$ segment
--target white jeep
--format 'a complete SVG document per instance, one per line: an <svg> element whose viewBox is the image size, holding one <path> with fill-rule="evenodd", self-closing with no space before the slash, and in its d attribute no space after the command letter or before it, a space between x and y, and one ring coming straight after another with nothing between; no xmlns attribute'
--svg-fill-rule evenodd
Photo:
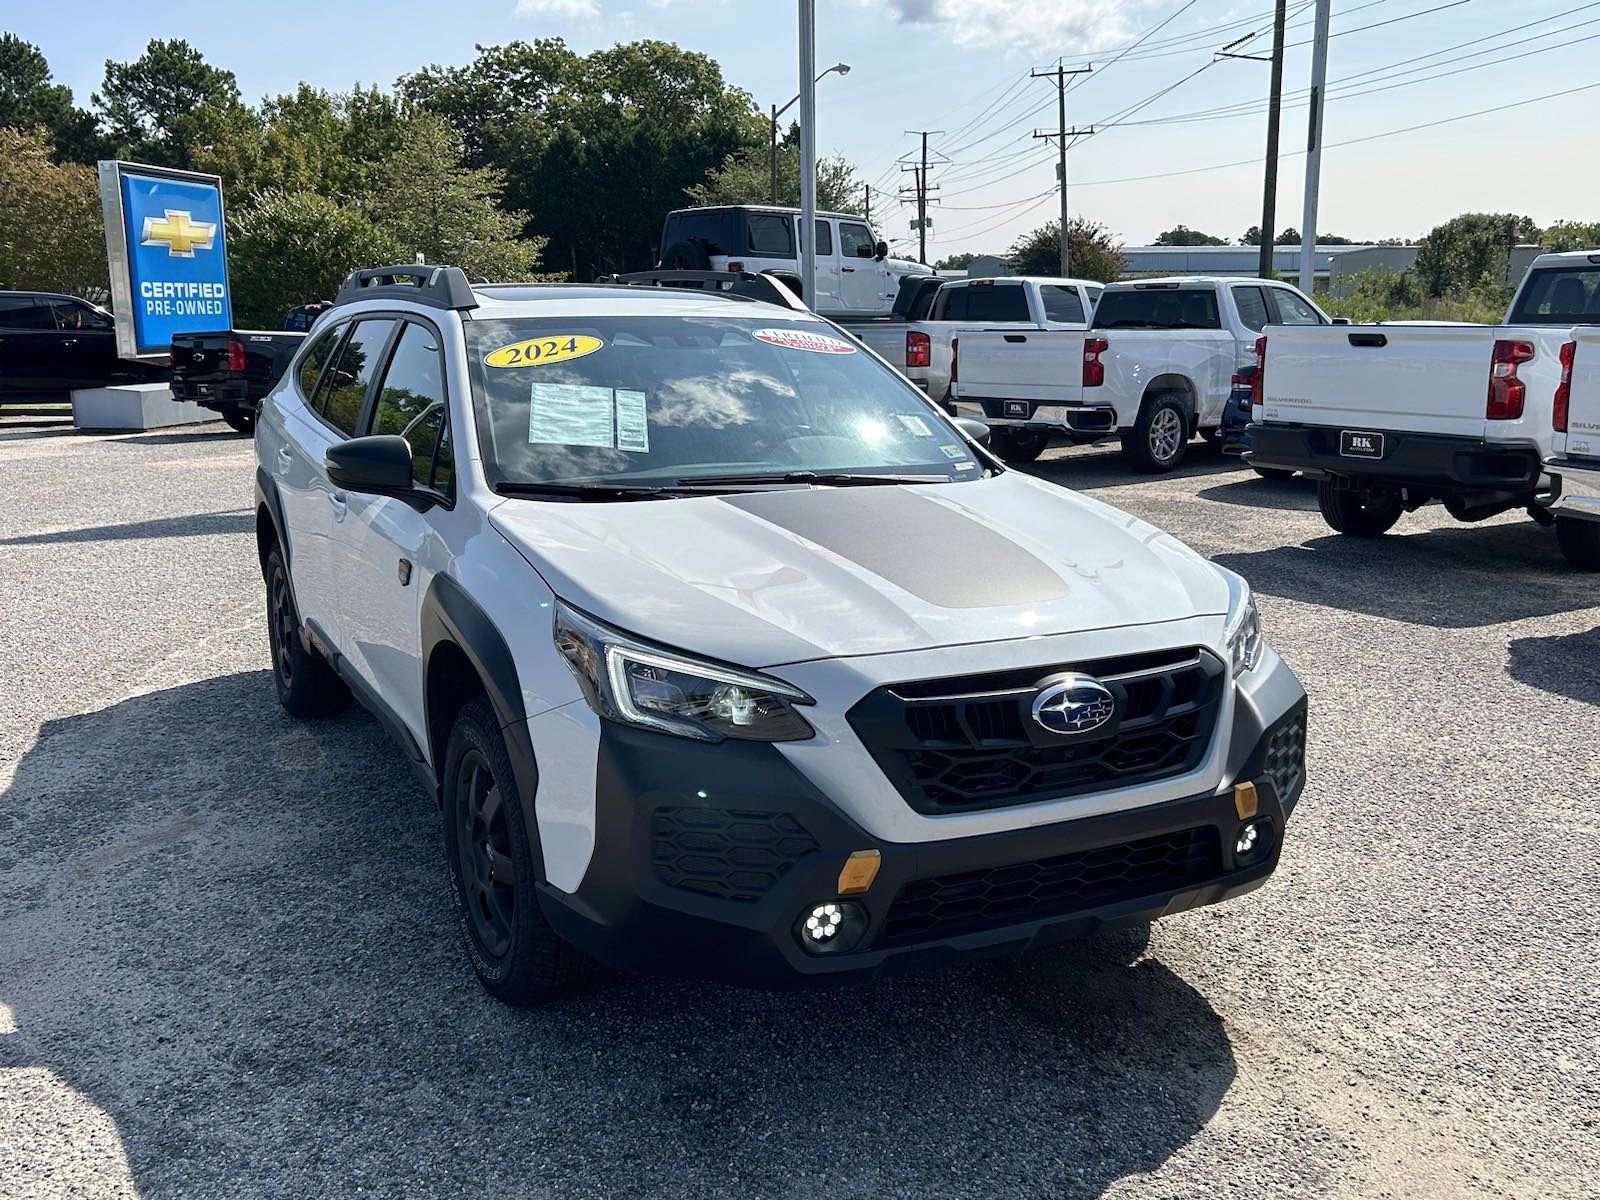
<svg viewBox="0 0 1600 1200"><path fill-rule="evenodd" d="M716 291L618 285L471 285L456 268L394 267L355 274L264 404L257 432L257 522L277 694L288 712L311 718L359 699L391 733L441 807L454 906L472 965L489 993L515 1004L551 995L596 959L620 968L779 985L830 980L1040 945L1220 901L1258 887L1273 870L1303 779L1306 697L1291 671L1263 641L1247 584L1130 515L1003 467L906 380L768 283L774 304Z"/></svg>

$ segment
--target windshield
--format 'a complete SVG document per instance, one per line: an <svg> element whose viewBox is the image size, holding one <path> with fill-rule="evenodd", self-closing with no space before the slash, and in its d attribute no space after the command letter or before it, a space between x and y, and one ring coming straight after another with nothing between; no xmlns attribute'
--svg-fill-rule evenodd
<svg viewBox="0 0 1600 1200"><path fill-rule="evenodd" d="M838 332L820 323L790 324L775 316L705 317L639 316L571 319L520 319L464 322L482 455L491 487L542 484L670 485L682 480L754 475L856 474L959 480L983 473L963 438L913 387Z"/></svg>
<svg viewBox="0 0 1600 1200"><path fill-rule="evenodd" d="M1532 272L1520 292L1508 323L1515 325L1559 325L1600 324L1600 265L1576 267L1547 268Z"/></svg>

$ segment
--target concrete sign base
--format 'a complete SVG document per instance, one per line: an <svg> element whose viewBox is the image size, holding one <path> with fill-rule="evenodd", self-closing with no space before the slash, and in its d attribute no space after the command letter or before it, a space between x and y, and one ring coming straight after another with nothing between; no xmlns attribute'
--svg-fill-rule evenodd
<svg viewBox="0 0 1600 1200"><path fill-rule="evenodd" d="M74 426L83 430L134 431L219 420L216 414L191 402L174 402L169 385L160 382L74 390L71 394Z"/></svg>

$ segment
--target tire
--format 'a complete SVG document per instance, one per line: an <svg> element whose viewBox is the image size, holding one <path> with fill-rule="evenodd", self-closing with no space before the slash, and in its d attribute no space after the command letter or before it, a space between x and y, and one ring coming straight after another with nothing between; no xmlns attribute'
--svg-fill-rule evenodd
<svg viewBox="0 0 1600 1200"><path fill-rule="evenodd" d="M303 718L330 716L344 710L352 700L349 689L325 659L305 646L300 636L300 626L281 549L275 545L269 552L264 571L267 596L268 630L274 680L280 705L292 716Z"/></svg>
<svg viewBox="0 0 1600 1200"><path fill-rule="evenodd" d="M1556 538L1559 547L1567 562L1576 569L1588 572L1600 571L1600 521L1591 521L1557 513L1555 523Z"/></svg>
<svg viewBox="0 0 1600 1200"><path fill-rule="evenodd" d="M220 414L223 421L236 432L253 437L257 421L257 409L252 405L243 405L227 409Z"/></svg>
<svg viewBox="0 0 1600 1200"><path fill-rule="evenodd" d="M449 733L442 781L446 851L453 909L469 958L481 985L494 998L512 1006L528 1006L569 992L592 977L594 962L560 939L543 915L536 896L537 874L534 851L500 727L488 702L479 696L463 705Z"/></svg>
<svg viewBox="0 0 1600 1200"><path fill-rule="evenodd" d="M1180 464L1184 456L1188 427L1188 415L1183 401L1172 393L1160 393L1148 400L1132 429L1121 435L1122 452L1132 468L1140 473L1157 474L1170 472Z"/></svg>
<svg viewBox="0 0 1600 1200"><path fill-rule="evenodd" d="M1253 471L1263 479L1278 481L1294 478L1296 471L1289 469L1258 467L1252 467Z"/></svg>
<svg viewBox="0 0 1600 1200"><path fill-rule="evenodd" d="M662 257L661 263L662 269L695 270L710 270L710 259L704 247L694 242L680 241L668 246Z"/></svg>
<svg viewBox="0 0 1600 1200"><path fill-rule="evenodd" d="M1006 463L1021 464L1030 463L1037 460L1048 446L1049 436L1044 432L998 428L992 436L995 440L994 448L997 455Z"/></svg>
<svg viewBox="0 0 1600 1200"><path fill-rule="evenodd" d="M1386 534L1396 523L1404 511L1399 494L1387 492L1363 492L1336 486L1334 480L1324 479L1318 482L1318 501L1321 512L1328 525L1337 532L1350 536L1371 537Z"/></svg>

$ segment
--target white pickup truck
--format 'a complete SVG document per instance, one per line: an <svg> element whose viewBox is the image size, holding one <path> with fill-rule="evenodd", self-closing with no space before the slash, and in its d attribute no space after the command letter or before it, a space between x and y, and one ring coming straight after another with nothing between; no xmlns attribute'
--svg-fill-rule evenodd
<svg viewBox="0 0 1600 1200"><path fill-rule="evenodd" d="M1258 468L1297 469L1318 480L1319 506L1328 525L1344 535L1373 536L1388 532L1404 513L1438 500L1452 517L1469 523L1521 508L1541 524L1551 524L1554 490L1543 460L1554 456L1555 404L1577 325L1600 323L1600 274L1588 253L1543 255L1535 260L1499 326L1413 323L1380 324L1338 329L1272 329L1263 341L1248 459Z"/></svg>
<svg viewBox="0 0 1600 1200"><path fill-rule="evenodd" d="M1588 326L1578 328L1561 350L1562 377L1553 404L1553 447L1544 465L1551 476L1557 540L1570 565L1586 571L1600 571L1600 254L1588 255L1589 269L1575 271L1587 288Z"/></svg>
<svg viewBox="0 0 1600 1200"><path fill-rule="evenodd" d="M1125 456L1136 471L1156 473L1174 470L1196 431L1215 438L1238 370L1255 362L1255 340L1269 324L1324 326L1332 322L1312 301L1290 286L1260 279L1181 277L1120 282L1104 288L1086 335L1062 331L962 334L951 392L958 414L982 419L992 428L994 449L1010 461L1031 461L1060 433L1077 442L1090 442L1117 433Z"/></svg>
<svg viewBox="0 0 1600 1200"><path fill-rule="evenodd" d="M844 328L859 338L936 401L947 403L951 385L950 369L954 340L988 330L1004 337L1019 331L1063 330L1084 331L1104 286L1096 281L1053 277L950 278L933 294L927 315L898 323L841 321Z"/></svg>

